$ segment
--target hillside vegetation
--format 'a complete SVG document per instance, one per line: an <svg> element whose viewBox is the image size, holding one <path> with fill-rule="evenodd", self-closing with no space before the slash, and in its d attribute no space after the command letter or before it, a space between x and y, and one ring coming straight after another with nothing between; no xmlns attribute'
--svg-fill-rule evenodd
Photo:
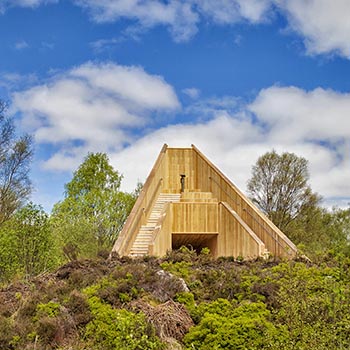
<svg viewBox="0 0 350 350"><path fill-rule="evenodd" d="M206 249L200 254L183 247L162 259L147 257L140 259L119 258L72 261L53 273L43 274L28 280L15 280L0 289L0 348L4 350L11 349L126 349L203 349L348 349L350 345L350 259L343 256L326 255L317 265L301 259L293 261L261 260L247 262L226 258L212 259Z"/></svg>
<svg viewBox="0 0 350 350"><path fill-rule="evenodd" d="M207 247L199 255L194 251L184 247L161 259L146 257L134 260L116 256L108 258L112 246L118 236L135 201L142 188L140 183L132 193L121 192L122 175L110 165L107 153L89 153L65 186L64 198L55 204L50 216L40 205L28 201L32 188L28 173L33 150L31 137L27 135L17 138L13 121L3 115L7 105L0 101L0 346L0 350L43 350L50 349L73 350L174 350L179 349L194 350L247 349L297 350L350 349L350 208L327 210L320 206L321 197L311 190L306 160L291 153L277 154L274 150L260 157L252 170L253 175L247 186L251 198L268 217L284 231L299 248L300 256L293 261L285 261L272 257L266 260L244 261L239 257L212 259Z"/></svg>

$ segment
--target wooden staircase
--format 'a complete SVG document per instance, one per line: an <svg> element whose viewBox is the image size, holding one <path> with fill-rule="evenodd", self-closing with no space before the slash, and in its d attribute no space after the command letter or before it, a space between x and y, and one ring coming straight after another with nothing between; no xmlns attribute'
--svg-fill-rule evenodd
<svg viewBox="0 0 350 350"><path fill-rule="evenodd" d="M142 225L131 248L129 256L134 257L148 255L148 250L149 244L151 243L154 230L166 203L171 202L179 202L180 200L181 194L177 193L160 193L158 198L153 208L146 224L147 225Z"/></svg>

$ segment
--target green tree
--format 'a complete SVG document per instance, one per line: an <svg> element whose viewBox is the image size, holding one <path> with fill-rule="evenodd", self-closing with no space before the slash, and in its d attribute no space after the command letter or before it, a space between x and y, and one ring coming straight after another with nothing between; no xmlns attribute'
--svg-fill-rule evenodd
<svg viewBox="0 0 350 350"><path fill-rule="evenodd" d="M350 292L348 286L349 280L347 272L348 266L344 269L337 267L329 267L323 263L323 267L309 266L302 263L284 263L273 268L271 278L273 282L278 284L279 288L276 295L278 308L274 310L275 324L284 326L287 331L285 341L271 349L306 349L325 349L348 349L350 336L350 306L349 297Z"/></svg>
<svg viewBox="0 0 350 350"><path fill-rule="evenodd" d="M0 243L1 247L0 252L0 268L5 279L10 277L17 273L27 276L33 276L49 269L56 265L58 256L55 244L49 223L48 215L44 211L41 206L30 203L25 206L16 212L14 216L2 225L0 231Z"/></svg>
<svg viewBox="0 0 350 350"><path fill-rule="evenodd" d="M327 212L324 218L324 224L330 237L331 244L331 248L343 253L350 255L350 208L346 209L333 208L332 212Z"/></svg>
<svg viewBox="0 0 350 350"><path fill-rule="evenodd" d="M65 199L55 205L52 214L52 222L56 232L60 238L65 255L70 259L75 259L78 255L85 256L95 256L98 250L111 247L120 232L129 213L135 201L135 195L120 191L122 177L109 163L107 155L103 153L90 153L79 167L74 173L71 181L65 185Z"/></svg>
<svg viewBox="0 0 350 350"><path fill-rule="evenodd" d="M28 135L17 138L15 134L15 130L13 120L4 116L7 106L3 101L0 101L0 224L9 219L14 212L23 205L31 192L31 184L28 175L29 167L33 151L32 148L32 138Z"/></svg>
<svg viewBox="0 0 350 350"><path fill-rule="evenodd" d="M263 212L283 231L288 232L288 226L303 213L307 213L312 208L317 208L321 198L317 194L312 192L310 185L308 184L309 176L307 160L292 153L284 153L280 155L273 151L265 154L258 158L257 162L252 168L252 176L247 184L248 192L254 203L256 203Z"/></svg>

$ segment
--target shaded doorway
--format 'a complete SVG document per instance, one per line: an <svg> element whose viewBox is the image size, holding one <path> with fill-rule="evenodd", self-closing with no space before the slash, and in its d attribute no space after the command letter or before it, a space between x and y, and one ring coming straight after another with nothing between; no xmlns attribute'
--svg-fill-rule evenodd
<svg viewBox="0 0 350 350"><path fill-rule="evenodd" d="M203 248L209 248L212 256L215 257L217 256L217 240L218 234L214 233L207 233L209 234L203 233L172 233L172 250L176 250L183 246L188 248L193 249L199 254Z"/></svg>

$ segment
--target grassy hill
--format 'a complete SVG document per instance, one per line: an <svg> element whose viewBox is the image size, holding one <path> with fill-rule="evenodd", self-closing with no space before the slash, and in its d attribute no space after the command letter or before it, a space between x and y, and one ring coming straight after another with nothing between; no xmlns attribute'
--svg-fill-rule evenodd
<svg viewBox="0 0 350 350"><path fill-rule="evenodd" d="M206 250L198 255L193 251L183 248L162 259L147 257L135 260L120 258L73 261L61 267L53 273L43 274L29 280L15 280L0 289L0 349L63 349L67 350L98 349L144 350L149 349L316 349L348 349L350 345L350 258L328 256L316 265L306 261L259 260L247 262L226 258L213 260Z"/></svg>

